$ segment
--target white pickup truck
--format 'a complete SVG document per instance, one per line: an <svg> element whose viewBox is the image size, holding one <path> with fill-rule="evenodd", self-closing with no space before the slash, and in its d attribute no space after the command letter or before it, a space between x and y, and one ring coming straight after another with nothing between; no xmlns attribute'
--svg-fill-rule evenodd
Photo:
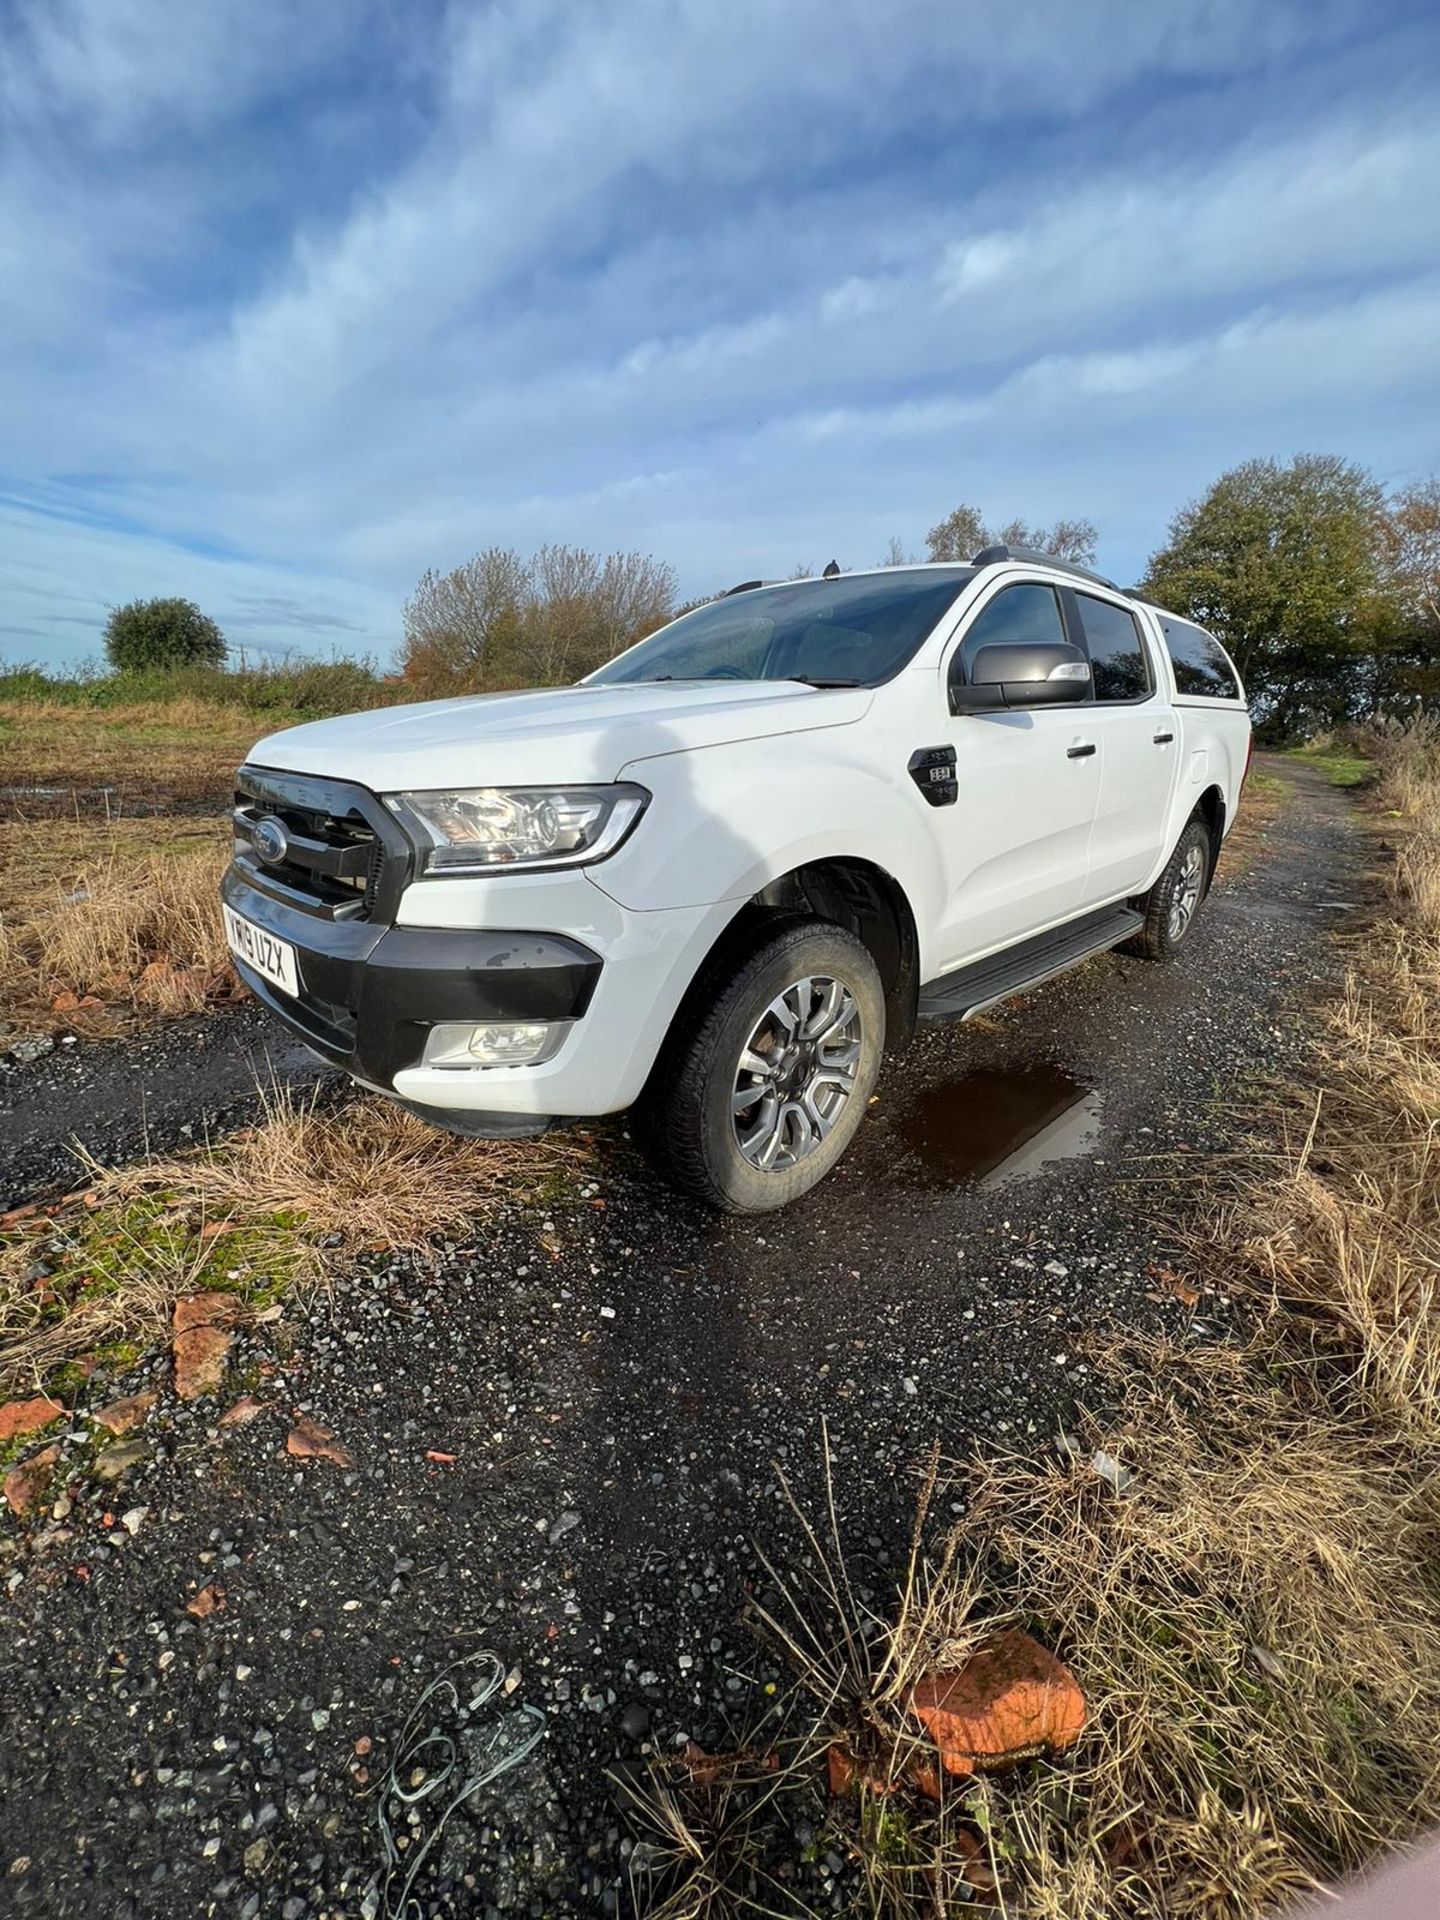
<svg viewBox="0 0 1440 1920"><path fill-rule="evenodd" d="M237 777L234 858L222 884L226 930L245 983L293 1032L364 1085L453 1130L489 1136L534 1132L558 1121L637 1109L638 1131L679 1184L719 1209L755 1212L787 1204L827 1174L860 1126L885 1053L905 1044L919 1019L962 1019L1117 943L1165 959L1184 943L1235 815L1249 758L1250 726L1237 671L1213 637L1078 566L999 546L965 564L905 567L738 588L665 626L575 686L403 706L304 725L261 741Z"/></svg>

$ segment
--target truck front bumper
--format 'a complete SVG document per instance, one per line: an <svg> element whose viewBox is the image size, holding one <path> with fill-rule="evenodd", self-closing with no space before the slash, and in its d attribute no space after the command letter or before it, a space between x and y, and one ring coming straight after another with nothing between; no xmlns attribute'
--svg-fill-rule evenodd
<svg viewBox="0 0 1440 1920"><path fill-rule="evenodd" d="M580 873L489 882L482 896L455 883L411 888L405 898L443 919L506 903L548 932L451 924L389 925L313 914L256 887L238 865L230 866L222 883L222 898L234 911L295 948L300 994L294 998L236 958L237 972L262 1004L314 1052L373 1090L392 1095L428 1120L464 1133L492 1136L537 1132L552 1122L624 1110L639 1094L686 985L735 906L638 912L622 908ZM563 1040L552 1056L534 1066L453 1067L426 1063L423 1053L432 1026L467 1022L545 1022L564 1026Z"/></svg>
<svg viewBox="0 0 1440 1920"><path fill-rule="evenodd" d="M446 1022L575 1021L586 1012L603 965L599 956L578 941L556 934L374 925L362 919L335 919L306 912L255 888L233 864L222 880L222 898L237 913L294 947L301 994L295 999L235 957L236 970L258 1000L319 1056L380 1091L398 1092L397 1079L420 1065L431 1027Z"/></svg>

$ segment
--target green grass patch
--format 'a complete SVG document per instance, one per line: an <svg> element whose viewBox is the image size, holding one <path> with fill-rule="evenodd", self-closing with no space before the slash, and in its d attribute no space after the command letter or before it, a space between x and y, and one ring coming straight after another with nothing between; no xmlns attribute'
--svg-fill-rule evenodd
<svg viewBox="0 0 1440 1920"><path fill-rule="evenodd" d="M303 1215L281 1208L239 1221L215 1220L177 1194L157 1192L122 1197L111 1203L22 1226L0 1240L0 1392L47 1390L72 1403L95 1367L113 1375L132 1365L145 1348L167 1338L175 1299L192 1293L217 1291L235 1295L249 1311L262 1311L314 1274L314 1253L305 1236Z"/></svg>
<svg viewBox="0 0 1440 1920"><path fill-rule="evenodd" d="M1366 783L1374 776L1375 764L1371 759L1351 749L1331 743L1317 743L1302 747L1287 749L1285 757L1316 768L1325 775L1330 784L1339 788L1354 788Z"/></svg>

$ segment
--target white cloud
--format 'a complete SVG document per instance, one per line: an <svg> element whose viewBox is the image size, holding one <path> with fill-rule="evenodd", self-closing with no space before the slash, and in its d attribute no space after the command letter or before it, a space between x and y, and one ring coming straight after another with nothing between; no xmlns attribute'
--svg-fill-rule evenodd
<svg viewBox="0 0 1440 1920"><path fill-rule="evenodd" d="M387 633L416 574L495 540L562 538L663 549L696 588L734 572L789 566L807 541L843 538L872 555L893 529L912 543L955 496L993 488L995 512L1093 511L1101 496L1126 529L1174 502L1166 461L1177 445L1227 458L1254 451L1255 426L1310 446L1356 434L1356 396L1434 393L1422 334L1434 317L1429 184L1440 165L1434 90L1423 73L1348 98L1342 84L1365 20L1354 6L1105 0L1085 12L1045 0L989 32L979 5L637 0L599 10L568 0L496 0L429 13L231 0L200 8L142 0L32 0L0 34L0 272L23 296L0 316L0 407L11 490L66 519L0 518L11 583L0 625L63 620L184 573L282 633L296 600ZM1413 458L1422 416L1377 420L1373 461ZM331 139L327 114L361 127ZM67 569L79 602L54 597Z"/></svg>

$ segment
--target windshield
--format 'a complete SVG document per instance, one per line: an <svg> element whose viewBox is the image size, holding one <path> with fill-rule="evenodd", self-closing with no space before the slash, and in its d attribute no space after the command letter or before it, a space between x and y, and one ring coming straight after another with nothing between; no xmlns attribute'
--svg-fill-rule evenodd
<svg viewBox="0 0 1440 1920"><path fill-rule="evenodd" d="M825 580L811 579L727 596L682 616L588 677L590 685L663 680L728 679L743 681L805 680L818 684L877 685L902 669L975 573L973 568L957 567L890 571Z"/></svg>

